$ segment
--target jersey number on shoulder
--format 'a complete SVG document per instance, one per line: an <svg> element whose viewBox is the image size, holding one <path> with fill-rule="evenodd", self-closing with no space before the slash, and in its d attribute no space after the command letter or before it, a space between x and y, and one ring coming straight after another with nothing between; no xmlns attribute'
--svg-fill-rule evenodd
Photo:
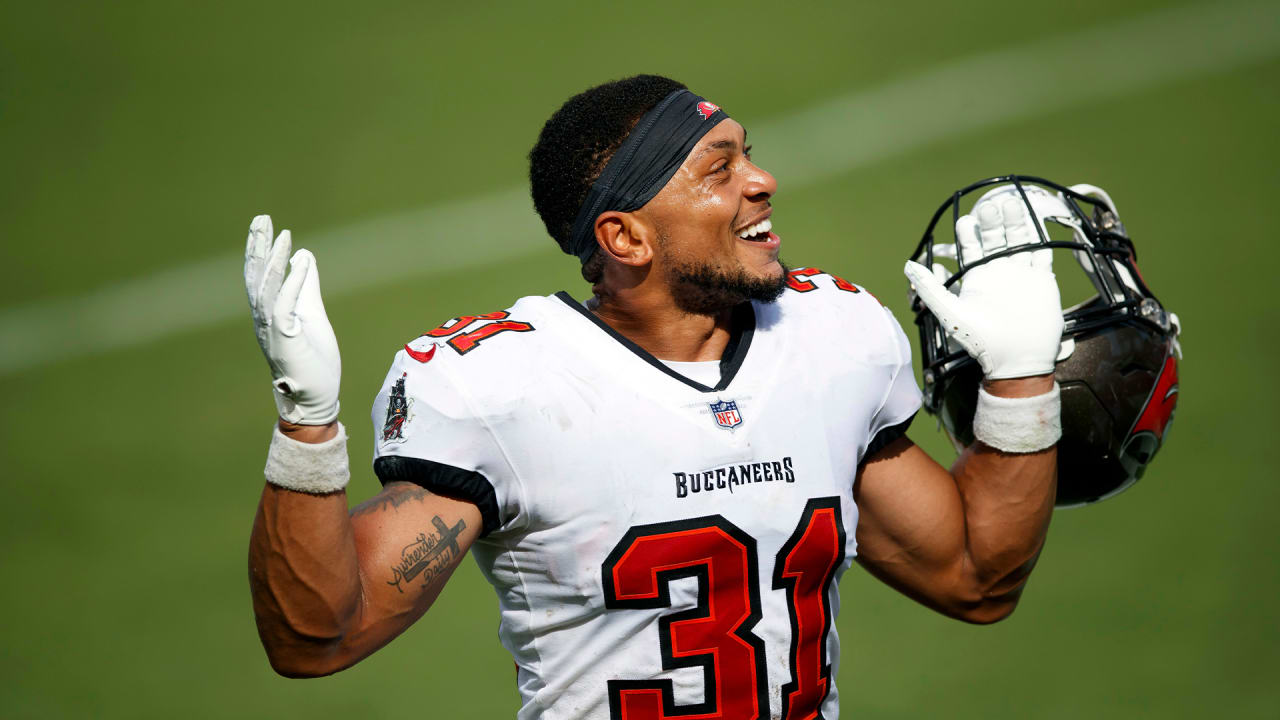
<svg viewBox="0 0 1280 720"><path fill-rule="evenodd" d="M808 278L816 275L826 274L831 278L836 288L853 293L861 292L855 285L842 278L813 267L807 267L790 270L787 277L787 286L801 293L813 291L819 287Z"/></svg>
<svg viewBox="0 0 1280 720"><path fill-rule="evenodd" d="M609 680L608 687L613 720L660 720L695 717L699 720L753 720L769 716L766 654L763 641L750 631L762 617L755 539L718 514L695 519L632 527L609 555L602 568L606 607L613 609L670 607L670 582L683 578L697 578L699 605L689 610L664 616L659 623L660 652L663 668L702 667L705 682L704 701L696 705L676 705L671 680ZM786 591L793 637L788 657L792 679L782 687L784 720L816 718L830 687L830 670L825 643L832 623L829 591L836 571L844 559L845 536L838 497L810 499L793 534L774 559L773 589Z"/></svg>
<svg viewBox="0 0 1280 720"><path fill-rule="evenodd" d="M441 338L452 336L446 343L460 354L465 354L478 347L482 341L499 333L508 331L523 332L534 330L531 324L517 321L507 320L509 313L505 311L497 311L480 315L456 317L423 335L428 337ZM462 332L479 321L485 321L480 327L469 332Z"/></svg>

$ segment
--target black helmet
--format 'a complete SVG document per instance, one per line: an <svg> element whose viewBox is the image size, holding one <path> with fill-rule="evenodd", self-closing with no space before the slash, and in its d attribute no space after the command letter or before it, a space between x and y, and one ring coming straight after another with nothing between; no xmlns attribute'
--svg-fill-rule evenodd
<svg viewBox="0 0 1280 720"><path fill-rule="evenodd" d="M1078 506L1111 497L1136 482L1161 446L1172 421L1178 393L1179 324L1177 316L1166 311L1146 285L1136 266L1136 253L1109 195L1092 185L1063 186L1032 176L1008 175L981 180L954 193L934 214L911 259L933 269L938 258L952 259L958 270L952 275L939 264L934 272L949 276L945 284L955 292L967 271L998 257L1050 247L1070 249L1097 294L1065 310L1063 340L1056 367L1062 405L1062 437L1058 445L1057 507ZM936 318L913 293L911 300L921 338L924 408L937 416L958 449L973 443L973 419L982 372L977 362L942 331ZM967 262L958 243L935 243L933 231L950 207L952 228L959 219L962 200L972 192L991 187L978 201L1005 194L1021 196L1034 220L1040 240ZM1069 236L1055 240L1056 232L1069 230Z"/></svg>

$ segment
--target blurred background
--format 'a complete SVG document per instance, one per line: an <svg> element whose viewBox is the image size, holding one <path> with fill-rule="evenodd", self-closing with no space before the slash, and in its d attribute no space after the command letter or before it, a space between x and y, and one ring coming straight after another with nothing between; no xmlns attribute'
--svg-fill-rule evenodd
<svg viewBox="0 0 1280 720"><path fill-rule="evenodd" d="M843 580L841 695L846 718L1275 717L1280 714L1280 546L1273 520L1280 498L1276 374L1278 314L1265 234L1277 226L1280 109L1280 3L1104 0L767 4L705 1L697 3L6 3L0 18L0 294L0 558L6 578L0 597L0 715L7 717L393 717L512 718L518 703L511 662L497 640L497 599L469 560L425 619L365 663L329 679L290 682L272 674L256 637L247 589L246 548L274 413L267 370L251 332L240 271L248 221L264 211L317 254L328 308L344 353L343 419L352 429L353 503L375 494L368 410L394 352L407 340L453 316L505 308L521 294L588 293L573 260L557 252L526 200L526 156L543 122L573 92L638 71L672 75L719 104L749 128L757 162L779 177L774 222L791 265L816 265L870 287L913 333L901 267L933 211L951 191L980 177L1017 171L1109 189L1135 241L1146 280L1184 324L1181 398L1170 441L1137 487L1096 507L1056 513L1047 547L1016 615L998 626L974 628L932 614L853 568ZM911 436L945 463L954 455L932 418L920 415Z"/></svg>

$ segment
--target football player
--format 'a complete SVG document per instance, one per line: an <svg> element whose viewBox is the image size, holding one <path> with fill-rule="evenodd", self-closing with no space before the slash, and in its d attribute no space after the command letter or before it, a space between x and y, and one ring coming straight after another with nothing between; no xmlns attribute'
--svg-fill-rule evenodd
<svg viewBox="0 0 1280 720"><path fill-rule="evenodd" d="M522 718L837 718L839 579L856 559L875 576L936 611L972 623L993 623L1012 612L1045 539L1055 495L1055 444L1060 434L1058 390L1052 375L1063 325L1058 290L1047 253L1020 253L972 271L957 296L921 265L908 263L906 275L949 332L980 364L985 377L974 420L975 441L948 470L928 457L904 433L920 406L907 339L893 316L863 287L813 267L785 268L771 215L776 179L752 161L745 129L717 106L665 77L639 76L595 87L567 101L548 121L529 157L533 201L551 236L581 263L592 294L584 303L564 292L520 299L506 310L450 319L398 351L373 408L376 472L384 490L348 513L346 433L338 421L339 352L322 304L316 261L305 249L292 254L289 230L276 237L266 215L252 221L244 274L259 340L271 368L279 418L268 453L265 485L251 537L250 578L259 632L272 666L284 676L318 676L347 668L392 640L427 610L468 551L499 595L501 640L517 662ZM981 255L1034 238L1024 203L1005 197L960 218L961 240Z"/></svg>

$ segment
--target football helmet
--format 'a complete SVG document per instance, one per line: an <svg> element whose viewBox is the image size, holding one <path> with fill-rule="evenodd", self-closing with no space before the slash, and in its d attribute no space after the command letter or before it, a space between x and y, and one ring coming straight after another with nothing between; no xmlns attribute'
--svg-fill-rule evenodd
<svg viewBox="0 0 1280 720"><path fill-rule="evenodd" d="M911 258L932 270L955 293L968 271L994 259L1016 253L1055 248L1070 250L1096 294L1064 310L1064 330L1055 375L1061 389L1062 436L1058 446L1057 507L1079 506L1114 496L1138 481L1167 437L1178 396L1179 320L1162 306L1138 272L1135 248L1108 193L1093 185L1064 186L1033 176L1009 175L983 179L953 193L933 215ZM937 416L957 450L974 442L973 419L982 372L977 362L945 333L935 317L913 292L910 298L921 340L924 408ZM1038 242L1015 246L976 260L966 258L953 233L951 243L935 241L934 233L941 219L949 216L953 231L969 195L987 189L974 204L1002 196L1021 197L1039 236ZM1060 282L1067 268L1056 267Z"/></svg>

